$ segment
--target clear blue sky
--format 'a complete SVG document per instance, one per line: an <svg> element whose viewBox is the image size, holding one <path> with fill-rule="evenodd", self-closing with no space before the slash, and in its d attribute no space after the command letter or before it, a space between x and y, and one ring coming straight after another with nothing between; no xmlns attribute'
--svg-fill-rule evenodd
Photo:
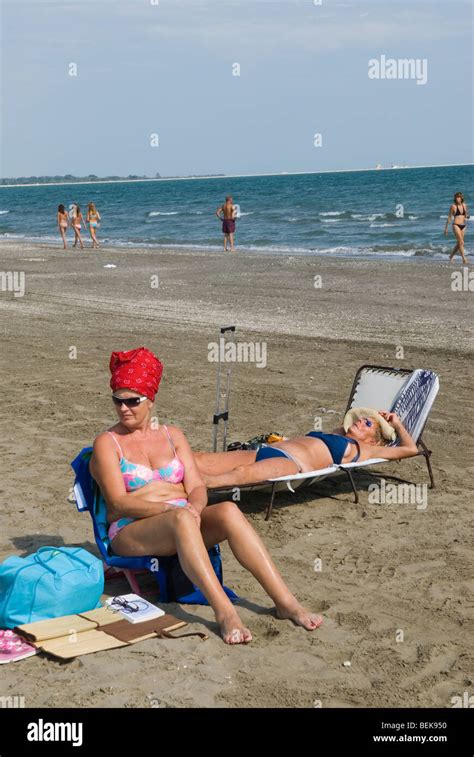
<svg viewBox="0 0 474 757"><path fill-rule="evenodd" d="M469 1L379 0L352 2L301 0L159 0L158 6L148 0L2 0L2 176L67 174L86 175L249 173L371 167L377 163L438 164L472 162L472 10ZM415 58L428 60L428 82L420 86L413 80L373 80L368 77L368 61L383 54L392 58ZM160 147L150 148L151 133L159 133ZM322 148L312 145L315 132L322 133ZM69 63L77 63L78 77L68 75ZM240 64L241 76L232 76L233 63Z"/></svg>

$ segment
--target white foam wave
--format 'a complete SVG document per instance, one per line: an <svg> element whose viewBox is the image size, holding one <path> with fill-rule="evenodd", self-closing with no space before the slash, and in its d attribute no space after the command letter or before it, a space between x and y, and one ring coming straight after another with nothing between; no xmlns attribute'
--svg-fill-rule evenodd
<svg viewBox="0 0 474 757"><path fill-rule="evenodd" d="M337 223L341 222L342 219L333 219L325 218L327 219L322 219L322 222L325 223Z"/></svg>
<svg viewBox="0 0 474 757"><path fill-rule="evenodd" d="M328 211L326 212L320 212L319 215L322 216L336 216L343 215L345 211Z"/></svg>
<svg viewBox="0 0 474 757"><path fill-rule="evenodd" d="M373 221L377 218L381 218L385 216L385 213L381 213L365 214L358 213L354 214L350 214L352 218L358 220L366 220Z"/></svg>
<svg viewBox="0 0 474 757"><path fill-rule="evenodd" d="M159 216L168 216L177 215L178 211L169 212L155 211L150 211L148 215L150 216L148 217Z"/></svg>
<svg viewBox="0 0 474 757"><path fill-rule="evenodd" d="M8 214L11 211L7 210L0 210L0 215Z"/></svg>
<svg viewBox="0 0 474 757"><path fill-rule="evenodd" d="M388 223L372 222L374 223L370 223L370 228L375 228L392 227L397 225L393 223Z"/></svg>
<svg viewBox="0 0 474 757"><path fill-rule="evenodd" d="M317 249L316 252L323 254L332 253L341 253L345 254L350 253L357 253L357 249L345 246L337 246L335 247Z"/></svg>

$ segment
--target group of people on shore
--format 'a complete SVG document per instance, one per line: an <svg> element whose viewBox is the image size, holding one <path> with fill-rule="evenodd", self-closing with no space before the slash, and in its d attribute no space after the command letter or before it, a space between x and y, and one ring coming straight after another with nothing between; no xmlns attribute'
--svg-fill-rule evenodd
<svg viewBox="0 0 474 757"><path fill-rule="evenodd" d="M75 237L73 247L79 242L81 249L85 249L81 234L82 224L89 224L89 228L93 249L97 249L99 245L96 234L101 218L95 204L91 202L88 206L87 215L85 221L78 204L71 205L69 213L62 204L58 206L57 222L65 250L67 246L66 232L70 224L74 231ZM457 192L450 207L444 231L447 236L449 224L452 218L453 233L456 239L456 244L448 257L451 262L458 251L461 256L463 264L467 265L469 262L465 255L464 240L466 221L469 217L468 211L462 192ZM234 204L232 196L227 195L224 203L214 213L222 223L222 231L224 235L224 251L235 251L234 237L238 212L238 206Z"/></svg>
<svg viewBox="0 0 474 757"><path fill-rule="evenodd" d="M84 245L81 232L83 224L89 224L89 230L92 242L92 249L98 249L100 246L97 239L97 230L101 220L101 216L94 203L90 202L88 206L87 214L85 220L78 204L71 204L68 212L63 204L58 205L57 218L57 224L63 243L64 249L67 249L67 231L70 225L73 230L75 236L73 246L76 247L79 242L80 248L84 250Z"/></svg>

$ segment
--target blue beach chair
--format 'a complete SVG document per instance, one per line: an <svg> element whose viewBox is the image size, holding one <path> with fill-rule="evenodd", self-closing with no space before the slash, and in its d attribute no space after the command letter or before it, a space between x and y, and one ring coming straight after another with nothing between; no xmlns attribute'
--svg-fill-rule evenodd
<svg viewBox="0 0 474 757"><path fill-rule="evenodd" d="M209 605L208 601L199 589L183 573L177 556L165 557L148 556L138 557L126 557L115 555L111 549L108 534L109 527L105 501L89 470L89 463L93 447L84 447L71 464L75 474L74 493L75 503L79 512L88 511L92 519L96 543L104 563L104 570L112 569L116 572L123 572L127 579L133 592L140 595L140 590L136 576L137 572L150 571L157 581L160 602L177 602L183 604L194 604ZM232 590L223 585L222 561L219 544L209 549L209 557L218 578L226 594L233 603L239 598Z"/></svg>

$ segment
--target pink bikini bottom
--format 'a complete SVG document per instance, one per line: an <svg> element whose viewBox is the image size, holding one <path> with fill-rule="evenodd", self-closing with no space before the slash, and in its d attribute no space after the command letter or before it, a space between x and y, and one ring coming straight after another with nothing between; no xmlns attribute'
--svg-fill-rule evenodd
<svg viewBox="0 0 474 757"><path fill-rule="evenodd" d="M108 534L110 542L112 541L119 531L127 525L138 519L134 519L136 518L123 517L111 523L108 530ZM183 498L177 498L163 502L166 504L170 504L177 507L183 507L187 505L188 501Z"/></svg>

